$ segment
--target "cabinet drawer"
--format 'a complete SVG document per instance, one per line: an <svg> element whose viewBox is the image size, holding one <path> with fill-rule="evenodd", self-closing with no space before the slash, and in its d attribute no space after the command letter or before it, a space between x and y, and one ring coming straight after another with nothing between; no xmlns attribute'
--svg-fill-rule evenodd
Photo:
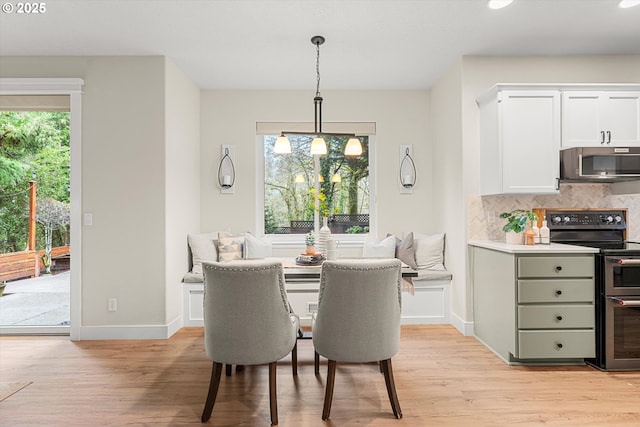
<svg viewBox="0 0 640 427"><path fill-rule="evenodd" d="M594 282L591 277L590 279L546 279L540 280L530 279L518 280L518 303L536 303L557 302L561 303L568 302L594 302Z"/></svg>
<svg viewBox="0 0 640 427"><path fill-rule="evenodd" d="M594 273L594 265L593 256L582 256L570 257L557 256L553 257L518 257L518 277L522 278L533 277L593 277Z"/></svg>
<svg viewBox="0 0 640 427"><path fill-rule="evenodd" d="M595 310L593 305L569 305L553 304L555 305L521 306L518 307L518 327L521 329L557 329L580 328L593 328L595 324Z"/></svg>
<svg viewBox="0 0 640 427"><path fill-rule="evenodd" d="M595 357L595 334L593 330L574 330L572 331L560 330L558 331L519 331L518 336L519 340L517 357L521 359L548 358L548 359L565 358L582 358Z"/></svg>

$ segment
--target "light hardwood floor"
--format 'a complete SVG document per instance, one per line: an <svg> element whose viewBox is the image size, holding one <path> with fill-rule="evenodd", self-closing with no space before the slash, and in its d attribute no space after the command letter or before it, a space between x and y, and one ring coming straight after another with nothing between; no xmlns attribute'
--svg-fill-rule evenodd
<svg viewBox="0 0 640 427"><path fill-rule="evenodd" d="M588 366L568 367L508 367L473 337L465 337L449 325L403 326L400 352L392 360L398 394L404 418L397 421L393 416L382 377L376 364L338 365L331 419L325 423L321 421L326 364L324 359L319 378L313 374L313 348L310 340L299 340L299 376L293 379L289 357L278 365L278 403L280 426L508 426L543 425L606 426L640 426L640 372L602 372ZM0 426L83 426L98 425L121 426L164 426L199 425L210 376L211 363L204 354L202 328L184 328L168 341L91 341L71 342L64 337L0 338L0 382L34 382L0 403ZM268 367L246 367L244 372L223 377L211 420L205 425L216 426L269 426Z"/></svg>

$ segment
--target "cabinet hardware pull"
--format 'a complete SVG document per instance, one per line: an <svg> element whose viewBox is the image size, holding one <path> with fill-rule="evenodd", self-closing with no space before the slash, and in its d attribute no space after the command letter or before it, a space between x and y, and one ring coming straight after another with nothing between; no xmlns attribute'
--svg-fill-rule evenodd
<svg viewBox="0 0 640 427"><path fill-rule="evenodd" d="M558 296L562 295L562 291L561 290L557 290L556 292L555 290L555 295Z"/></svg>
<svg viewBox="0 0 640 427"><path fill-rule="evenodd" d="M607 131L607 144L610 144L611 142L611 131Z"/></svg>
<svg viewBox="0 0 640 427"><path fill-rule="evenodd" d="M556 177L555 180L556 181L555 190L559 190L560 188L560 178L558 177Z"/></svg>
<svg viewBox="0 0 640 427"><path fill-rule="evenodd" d="M562 266L556 266L555 268L556 272L560 272L562 270Z"/></svg>
<svg viewBox="0 0 640 427"><path fill-rule="evenodd" d="M604 131L600 131L601 135L601 144L604 144L605 142L605 133Z"/></svg>
<svg viewBox="0 0 640 427"><path fill-rule="evenodd" d="M556 345L557 349L561 349L563 348L563 344L561 343L557 343Z"/></svg>
<svg viewBox="0 0 640 427"><path fill-rule="evenodd" d="M561 316L556 316L557 321L562 321L563 319L563 317Z"/></svg>

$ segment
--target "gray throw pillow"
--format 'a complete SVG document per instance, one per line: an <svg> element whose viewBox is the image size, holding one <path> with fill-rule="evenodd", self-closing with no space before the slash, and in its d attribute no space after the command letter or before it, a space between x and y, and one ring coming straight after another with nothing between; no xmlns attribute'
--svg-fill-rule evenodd
<svg viewBox="0 0 640 427"><path fill-rule="evenodd" d="M405 238L401 240L396 237L396 242L395 257L414 269L418 268L416 261L413 231L405 236Z"/></svg>

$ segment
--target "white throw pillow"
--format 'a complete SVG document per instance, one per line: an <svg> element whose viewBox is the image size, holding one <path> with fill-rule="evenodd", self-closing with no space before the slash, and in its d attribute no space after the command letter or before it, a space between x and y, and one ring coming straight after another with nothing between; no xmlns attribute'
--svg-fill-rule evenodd
<svg viewBox="0 0 640 427"><path fill-rule="evenodd" d="M261 259L268 258L272 256L272 247L271 243L265 240L259 239L247 232L245 235L245 259Z"/></svg>
<svg viewBox="0 0 640 427"><path fill-rule="evenodd" d="M377 241L377 239L368 238L365 242L363 248L362 258L394 258L395 256L396 240L395 236L392 235L387 237L381 241Z"/></svg>
<svg viewBox="0 0 640 427"><path fill-rule="evenodd" d="M188 235L188 241L192 255L192 273L197 274L203 274L202 265L203 261L210 262L208 261L214 262L218 260L218 255L216 245L218 237L218 232L194 234Z"/></svg>
<svg viewBox="0 0 640 427"><path fill-rule="evenodd" d="M445 234L444 233L429 235L414 233L414 242L416 263L419 269L445 270L443 255Z"/></svg>

